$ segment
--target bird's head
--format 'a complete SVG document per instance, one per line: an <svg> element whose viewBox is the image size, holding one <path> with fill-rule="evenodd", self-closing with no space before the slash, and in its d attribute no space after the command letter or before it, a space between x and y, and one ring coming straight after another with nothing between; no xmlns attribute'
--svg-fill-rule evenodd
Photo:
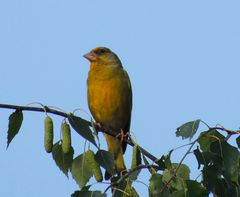
<svg viewBox="0 0 240 197"><path fill-rule="evenodd" d="M83 56L87 59L92 63L96 63L100 65L117 65L121 66L121 63L117 55L109 49L105 47L96 47L86 54Z"/></svg>

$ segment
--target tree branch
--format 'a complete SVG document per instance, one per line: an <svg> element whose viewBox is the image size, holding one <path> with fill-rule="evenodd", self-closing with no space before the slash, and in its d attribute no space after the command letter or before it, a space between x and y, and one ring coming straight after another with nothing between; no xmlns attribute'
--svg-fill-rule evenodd
<svg viewBox="0 0 240 197"><path fill-rule="evenodd" d="M159 168L159 166L153 165L147 165L141 164L139 165L134 168L130 169L127 171L126 172L124 175L115 182L113 182L105 189L104 193L106 193L110 188L114 188L114 186L116 186L120 184L121 182L127 178L133 173L138 170L144 169L147 168L154 168L158 170Z"/></svg>
<svg viewBox="0 0 240 197"><path fill-rule="evenodd" d="M69 117L69 114L61 111L60 110L56 110L44 105L41 107L23 106L19 105L3 104L0 104L0 108L7 109L13 109L23 111L30 111L48 113L54 114L60 116L67 118ZM142 154L149 158L151 160L156 163L158 160L158 159L146 150L140 146L138 145L139 148ZM102 128L99 127L98 124L94 124L94 127L99 131L110 135L114 137L118 136L117 135L117 134L112 131L106 130ZM137 144L130 138L131 139L125 138L123 138L123 141L132 146L134 146L134 144ZM92 127L93 126L91 122L89 121L87 121L90 127ZM121 138L120 136L119 139Z"/></svg>

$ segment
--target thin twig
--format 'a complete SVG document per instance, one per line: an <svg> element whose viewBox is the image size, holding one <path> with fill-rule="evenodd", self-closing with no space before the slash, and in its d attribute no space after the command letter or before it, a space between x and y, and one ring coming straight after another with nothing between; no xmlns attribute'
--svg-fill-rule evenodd
<svg viewBox="0 0 240 197"><path fill-rule="evenodd" d="M189 148L180 161L178 165L174 171L174 172L172 176L167 182L162 189L161 188L160 195L161 195L167 187L175 177L179 169L187 155L191 152L191 150L197 141L198 140L194 140Z"/></svg>
<svg viewBox="0 0 240 197"><path fill-rule="evenodd" d="M147 165L141 164L139 165L134 168L130 169L127 171L126 172L122 177L115 182L111 183L105 190L104 193L106 193L109 189L114 187L114 186L118 185L124 180L127 178L133 173L138 170L148 168L154 168L159 169L159 166L153 165Z"/></svg>

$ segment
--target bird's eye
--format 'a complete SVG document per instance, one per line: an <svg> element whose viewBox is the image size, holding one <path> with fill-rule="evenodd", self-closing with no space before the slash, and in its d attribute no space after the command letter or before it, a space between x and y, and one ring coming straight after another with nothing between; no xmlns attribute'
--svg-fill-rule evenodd
<svg viewBox="0 0 240 197"><path fill-rule="evenodd" d="M104 49L100 49L99 51L98 49L98 54L102 54L106 52Z"/></svg>
<svg viewBox="0 0 240 197"><path fill-rule="evenodd" d="M102 48L100 48L94 52L99 55L100 55L105 53L109 50Z"/></svg>

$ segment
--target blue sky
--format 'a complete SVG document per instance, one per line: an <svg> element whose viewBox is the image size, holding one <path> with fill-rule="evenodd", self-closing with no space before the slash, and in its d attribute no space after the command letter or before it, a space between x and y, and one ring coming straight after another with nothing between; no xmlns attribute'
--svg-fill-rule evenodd
<svg viewBox="0 0 240 197"><path fill-rule="evenodd" d="M7 103L25 105L34 102L40 102L46 105L59 107L68 112L78 108L88 111L86 95L86 81L89 64L82 56L91 49L99 45L108 47L118 54L131 79L133 90L133 109L131 129L134 133L139 144L157 156L167 153L168 150L188 142L175 137L175 129L182 123L199 118L212 125L219 123L231 129L237 129L240 125L239 106L240 96L239 86L240 60L240 25L239 1L205 1L161 1L157 0L147 1L136 0L128 1L124 0L115 2L109 0L101 1L23 0L0 1L0 61L1 69L0 86L1 94L0 103ZM71 177L67 180L65 176L59 171L50 155L46 154L43 147L43 114L30 112L25 112L23 125L19 135L15 138L6 152L6 142L7 120L11 111L0 109L0 153L1 157L0 170L2 182L0 196L32 196L36 197L45 196L69 196L78 186ZM73 133L73 142L77 151L83 151L84 139ZM53 116L55 123L55 136L58 141L61 118ZM147 196L147 188L139 183L135 183L136 188L142 196ZM184 153L183 149L173 155L174 161L178 162ZM186 161L191 167L198 167L190 156ZM148 183L148 173L143 173L139 180ZM131 152L130 147L126 154L126 163L130 164ZM85 112L80 112L79 115L89 119ZM105 187L105 185L96 185L97 190Z"/></svg>

